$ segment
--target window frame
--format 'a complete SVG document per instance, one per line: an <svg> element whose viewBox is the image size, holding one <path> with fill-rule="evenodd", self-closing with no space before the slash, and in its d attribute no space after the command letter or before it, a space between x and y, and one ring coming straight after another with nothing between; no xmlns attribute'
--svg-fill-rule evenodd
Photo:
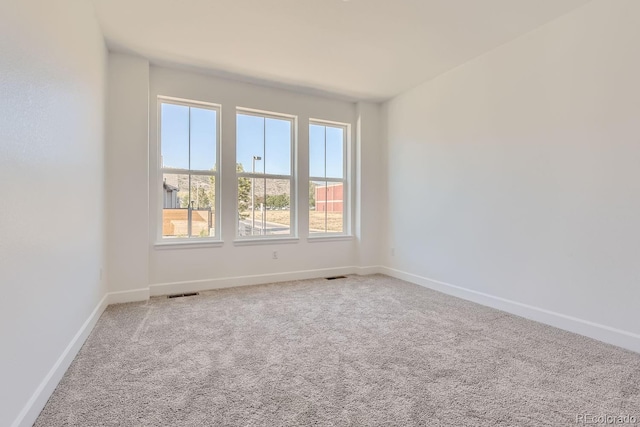
<svg viewBox="0 0 640 427"><path fill-rule="evenodd" d="M343 230L340 232L327 231L321 232L311 232L311 228L310 213L309 216L308 239L312 240L319 239L325 239L329 240L352 236L351 229L351 134L351 124L321 119L310 118L308 123L309 147L311 143L310 137L312 125L337 128L342 128L344 133L343 147L343 178L333 178L313 176L309 173L307 184L308 189L312 181L323 181L328 184L334 182L343 183ZM325 176L326 174L326 128L325 130ZM325 210L325 231L327 226L327 218L328 210ZM309 148L309 172L311 162Z"/></svg>
<svg viewBox="0 0 640 427"><path fill-rule="evenodd" d="M265 173L239 172L235 172L235 242L239 244L246 243L256 243L274 241L281 242L294 241L298 240L297 208L298 192L298 180L296 164L297 154L297 145L298 117L294 115L237 106L235 110L235 131L236 138L235 142L236 156L234 168L238 161L237 157L238 137L237 139L238 129L237 125L239 114L259 117L265 119L265 127L267 118L282 120L290 121L290 175L269 174ZM238 207L238 179L242 177L262 179L272 179L289 180L290 190L290 233L285 235L255 235L243 236L239 235L240 213ZM266 145L266 132L263 136Z"/></svg>
<svg viewBox="0 0 640 427"><path fill-rule="evenodd" d="M222 106L215 103L158 95L157 100L157 136L156 189L157 193L156 214L156 245L209 245L222 243L221 179L222 173L221 166L222 144L221 118ZM215 149L216 159L214 171L205 171L189 169L171 168L164 168L162 164L162 104L168 104L216 111L216 145ZM197 236L177 237L164 237L162 233L163 221L164 197L162 185L164 173L182 174L186 175L213 176L215 180L214 192L215 196L214 209L214 236L202 237ZM191 136L191 126L189 122L189 144ZM189 205L189 217L192 209ZM189 230L192 224L189 222Z"/></svg>

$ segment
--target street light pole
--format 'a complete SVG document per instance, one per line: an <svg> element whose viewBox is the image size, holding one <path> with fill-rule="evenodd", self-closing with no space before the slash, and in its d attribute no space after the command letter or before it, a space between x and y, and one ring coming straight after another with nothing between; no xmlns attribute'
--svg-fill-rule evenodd
<svg viewBox="0 0 640 427"><path fill-rule="evenodd" d="M251 190L251 206L252 224L251 235L254 235L255 225L255 206L254 189L255 179L253 175L252 175ZM252 159L252 174L254 174L255 174L255 163L257 159L259 161L263 159L259 156L253 156Z"/></svg>

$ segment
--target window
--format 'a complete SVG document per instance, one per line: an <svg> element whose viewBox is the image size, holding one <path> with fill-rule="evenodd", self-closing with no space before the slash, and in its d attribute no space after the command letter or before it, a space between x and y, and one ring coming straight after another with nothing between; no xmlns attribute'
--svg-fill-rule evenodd
<svg viewBox="0 0 640 427"><path fill-rule="evenodd" d="M236 167L238 183L237 204L238 225L237 234L238 238L289 237L295 236L295 199L293 166L294 162L294 136L295 124L295 117L238 109L236 120L236 148L237 162Z"/></svg>
<svg viewBox="0 0 640 427"><path fill-rule="evenodd" d="M218 167L219 151L219 126L220 108L216 105L159 98L160 118L160 173L162 178L160 184L161 198L160 196L161 212L159 234L162 239L192 239L215 238L219 236L218 197L219 190Z"/></svg>
<svg viewBox="0 0 640 427"><path fill-rule="evenodd" d="M335 234L346 234L347 230L348 194L347 142L349 125L343 124L337 124L311 120L309 128L309 229L310 235Z"/></svg>

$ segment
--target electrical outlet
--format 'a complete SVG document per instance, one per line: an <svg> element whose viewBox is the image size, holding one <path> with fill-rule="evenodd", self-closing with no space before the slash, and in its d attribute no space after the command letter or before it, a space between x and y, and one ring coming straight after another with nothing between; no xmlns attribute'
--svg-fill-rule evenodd
<svg viewBox="0 0 640 427"><path fill-rule="evenodd" d="M277 251L273 251L272 254L272 258L274 259L278 259L278 253Z"/></svg>

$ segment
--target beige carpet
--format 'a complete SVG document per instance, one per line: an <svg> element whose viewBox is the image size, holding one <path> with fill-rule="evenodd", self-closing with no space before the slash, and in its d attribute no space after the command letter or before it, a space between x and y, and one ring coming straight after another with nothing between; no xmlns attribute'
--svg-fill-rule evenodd
<svg viewBox="0 0 640 427"><path fill-rule="evenodd" d="M635 415L640 423L640 355L377 274L331 281L313 280L213 291L181 299L155 298L148 302L109 306L39 417L36 426L248 426L371 425L544 426L575 425L577 414Z"/></svg>

